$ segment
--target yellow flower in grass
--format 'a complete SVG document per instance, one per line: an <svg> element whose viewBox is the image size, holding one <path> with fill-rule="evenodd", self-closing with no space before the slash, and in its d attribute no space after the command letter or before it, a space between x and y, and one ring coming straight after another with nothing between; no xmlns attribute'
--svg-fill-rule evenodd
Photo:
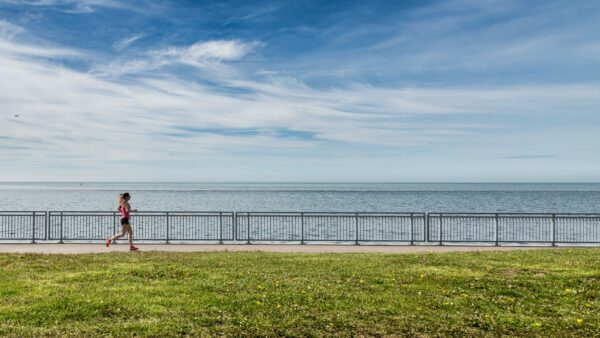
<svg viewBox="0 0 600 338"><path fill-rule="evenodd" d="M577 324L580 325L583 323L583 319L579 318L577 318L576 321Z"/></svg>
<svg viewBox="0 0 600 338"><path fill-rule="evenodd" d="M538 329L541 328L542 324L540 322L536 322L532 324L532 326L534 329Z"/></svg>

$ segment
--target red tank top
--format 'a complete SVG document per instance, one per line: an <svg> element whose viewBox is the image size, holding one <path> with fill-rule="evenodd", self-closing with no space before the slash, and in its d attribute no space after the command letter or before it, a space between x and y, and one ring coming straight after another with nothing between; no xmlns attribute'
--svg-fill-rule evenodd
<svg viewBox="0 0 600 338"><path fill-rule="evenodd" d="M121 219L128 218L130 217L130 213L127 210L122 204L120 207L120 211L122 216Z"/></svg>

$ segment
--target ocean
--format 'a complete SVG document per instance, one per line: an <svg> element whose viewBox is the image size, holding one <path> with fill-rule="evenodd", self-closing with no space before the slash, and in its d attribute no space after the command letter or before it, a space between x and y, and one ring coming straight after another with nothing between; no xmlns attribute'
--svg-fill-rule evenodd
<svg viewBox="0 0 600 338"><path fill-rule="evenodd" d="M38 182L34 183L6 182L0 184L0 211L34 210L41 211L112 211L116 209L118 193L127 191L132 195L131 205L140 210L151 211L274 211L335 212L339 211L362 212L556 212L562 213L575 212L587 213L600 212L600 183L382 183L204 183L190 182L168 183L146 182L140 183L98 182Z"/></svg>

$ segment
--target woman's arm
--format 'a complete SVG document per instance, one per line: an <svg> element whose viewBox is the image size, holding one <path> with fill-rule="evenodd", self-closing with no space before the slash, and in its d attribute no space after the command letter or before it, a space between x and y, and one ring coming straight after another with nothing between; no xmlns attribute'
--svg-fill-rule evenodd
<svg viewBox="0 0 600 338"><path fill-rule="evenodd" d="M129 203L127 202L125 207L126 207L127 212L136 212L139 210L135 209L131 209L131 207Z"/></svg>

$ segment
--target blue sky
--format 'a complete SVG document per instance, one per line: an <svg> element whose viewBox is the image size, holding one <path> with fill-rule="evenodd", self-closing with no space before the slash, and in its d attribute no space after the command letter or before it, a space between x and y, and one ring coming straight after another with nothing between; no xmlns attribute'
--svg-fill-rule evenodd
<svg viewBox="0 0 600 338"><path fill-rule="evenodd" d="M0 0L0 172L2 181L27 180L298 181L500 182L600 182L600 1L474 1L202 1Z"/></svg>

